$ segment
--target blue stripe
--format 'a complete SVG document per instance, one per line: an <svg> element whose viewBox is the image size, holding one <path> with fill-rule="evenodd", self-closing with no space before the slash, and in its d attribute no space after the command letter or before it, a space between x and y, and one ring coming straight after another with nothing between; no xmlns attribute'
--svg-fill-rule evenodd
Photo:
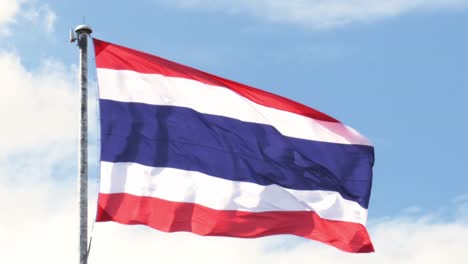
<svg viewBox="0 0 468 264"><path fill-rule="evenodd" d="M100 100L101 124L101 160L111 162L134 162L149 166L174 168L197 171L213 176L235 181L251 182L262 185L276 184L287 188L299 190L322 190L337 191L346 199L355 201L365 208L368 207L372 178L373 148L368 146L327 143L282 136L273 126L246 122L221 116L202 114L189 108L118 102L109 100Z"/></svg>

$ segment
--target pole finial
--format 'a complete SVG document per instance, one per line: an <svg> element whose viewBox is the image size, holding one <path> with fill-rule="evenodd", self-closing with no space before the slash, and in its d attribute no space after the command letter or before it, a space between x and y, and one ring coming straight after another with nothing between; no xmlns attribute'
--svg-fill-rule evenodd
<svg viewBox="0 0 468 264"><path fill-rule="evenodd" d="M92 31L91 27L85 24L81 24L83 25L80 25L75 28L75 32L78 34L91 34L92 32Z"/></svg>

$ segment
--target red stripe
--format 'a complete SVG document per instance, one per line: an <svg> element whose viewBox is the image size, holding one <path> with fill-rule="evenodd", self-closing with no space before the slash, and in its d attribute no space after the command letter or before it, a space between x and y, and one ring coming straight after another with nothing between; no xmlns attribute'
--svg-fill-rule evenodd
<svg viewBox="0 0 468 264"><path fill-rule="evenodd" d="M281 234L291 234L322 242L348 252L365 253L374 251L370 238L364 226L360 224L340 221L326 220L319 217L316 213L303 211L297 212L261 212L257 213L237 211L221 211L208 208L197 204L189 203L173 202L151 197L141 197L124 193L110 194L99 193L98 210L96 221L100 222L111 221L130 225L143 224L162 231L169 232L186 231L205 236L225 236L249 238Z"/></svg>
<svg viewBox="0 0 468 264"><path fill-rule="evenodd" d="M178 77L195 80L206 84L225 87L258 104L269 107L294 113L319 120L331 122L339 122L339 121L321 112L289 99L258 89L233 81L222 78L193 68L170 61L159 57L132 49L102 41L97 39L93 39L96 57L96 64L98 68L103 68L119 70L130 70L142 73L159 74L170 77Z"/></svg>

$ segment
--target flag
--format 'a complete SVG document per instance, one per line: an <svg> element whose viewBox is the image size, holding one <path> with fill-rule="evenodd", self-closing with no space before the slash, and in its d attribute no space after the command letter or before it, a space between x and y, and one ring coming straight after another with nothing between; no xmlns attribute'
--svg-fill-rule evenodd
<svg viewBox="0 0 468 264"><path fill-rule="evenodd" d="M141 224L166 232L187 231L202 235L250 238L281 234L290 234L323 242L348 252L373 252L373 247L365 226L371 187L374 156L373 147L369 141L354 130L328 115L286 98L149 54L100 40L94 39L99 89L101 144L100 182L97 222L112 221L128 225Z"/></svg>

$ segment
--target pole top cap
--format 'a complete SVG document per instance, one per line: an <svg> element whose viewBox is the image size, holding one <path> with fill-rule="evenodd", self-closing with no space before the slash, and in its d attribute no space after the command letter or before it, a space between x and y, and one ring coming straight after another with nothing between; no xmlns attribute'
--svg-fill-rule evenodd
<svg viewBox="0 0 468 264"><path fill-rule="evenodd" d="M92 32L92 30L90 26L83 24L81 25L80 25L75 28L75 32L78 34L91 34Z"/></svg>

